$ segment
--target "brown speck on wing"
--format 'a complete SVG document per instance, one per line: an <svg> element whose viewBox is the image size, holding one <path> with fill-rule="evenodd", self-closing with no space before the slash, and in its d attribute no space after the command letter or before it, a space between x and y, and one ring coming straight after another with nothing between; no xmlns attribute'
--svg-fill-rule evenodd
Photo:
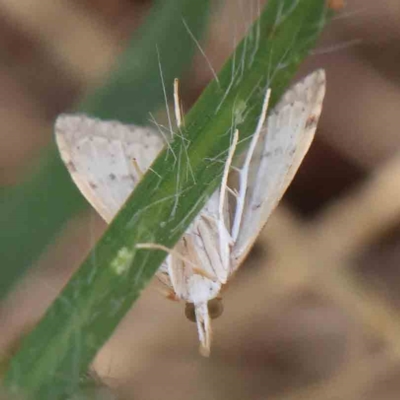
<svg viewBox="0 0 400 400"><path fill-rule="evenodd" d="M67 164L66 163L67 167L70 171L75 172L76 170L75 164L71 161L70 160Z"/></svg>
<svg viewBox="0 0 400 400"><path fill-rule="evenodd" d="M307 119L305 127L307 128L305 129L311 129L315 127L318 122L318 118L317 118L313 115Z"/></svg>

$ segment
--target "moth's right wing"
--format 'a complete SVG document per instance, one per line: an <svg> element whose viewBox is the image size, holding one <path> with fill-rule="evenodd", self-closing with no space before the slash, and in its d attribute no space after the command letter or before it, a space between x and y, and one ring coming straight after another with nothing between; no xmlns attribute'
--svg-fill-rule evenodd
<svg viewBox="0 0 400 400"><path fill-rule="evenodd" d="M106 222L110 222L122 206L141 178L141 174L137 167L144 173L150 166L162 148L164 143L158 134L151 129L130 125L125 125L118 122L107 122L81 115L62 115L57 118L55 126L56 141L62 158L75 183L86 198Z"/></svg>
<svg viewBox="0 0 400 400"><path fill-rule="evenodd" d="M232 272L239 266L254 243L256 238L291 182L312 142L322 108L326 85L325 74L323 70L317 70L289 89L267 119L251 161L248 173L248 182L242 219L238 236L233 248L232 263Z"/></svg>

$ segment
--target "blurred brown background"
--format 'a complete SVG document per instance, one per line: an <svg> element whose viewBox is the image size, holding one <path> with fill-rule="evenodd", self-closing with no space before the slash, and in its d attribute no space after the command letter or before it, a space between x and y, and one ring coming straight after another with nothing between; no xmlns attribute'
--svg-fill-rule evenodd
<svg viewBox="0 0 400 400"><path fill-rule="evenodd" d="M400 395L400 315L398 311L400 280L400 239L398 225L400 218L400 1L348 0L344 9L337 14L314 51L300 71L299 76L317 67L326 68L328 85L324 108L316 140L284 202L274 215L245 264L224 295L225 313L214 325L214 340L211 359L199 357L195 326L184 318L182 305L165 300L154 287L149 287L97 358L94 367L101 379L123 398L148 399L299 399L398 399ZM104 0L65 1L59 0L0 0L0 119L1 123L0 180L3 185L18 182L24 175L25 169L51 139L53 121L57 114L68 109L88 90L99 82L133 30L141 23L152 1ZM37 267L0 308L1 348L5 352L10 343L37 320L104 229L104 223L92 212L75 218L55 244L41 259ZM257 1L227 0L214 10L204 48L214 68L218 71L233 49L234 39L244 33ZM212 77L204 59L197 54L190 72L182 82L183 101L188 109Z"/></svg>

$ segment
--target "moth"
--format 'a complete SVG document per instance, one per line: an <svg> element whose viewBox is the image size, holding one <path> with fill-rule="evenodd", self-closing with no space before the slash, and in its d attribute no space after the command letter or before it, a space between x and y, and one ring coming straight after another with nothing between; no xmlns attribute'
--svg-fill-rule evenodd
<svg viewBox="0 0 400 400"><path fill-rule="evenodd" d="M169 254L157 273L158 278L168 287L170 296L186 303L185 312L188 318L196 322L202 355L209 355L211 340L211 320L223 312L220 296L221 289L241 264L292 180L311 144L322 109L326 83L324 70L317 70L288 90L267 117L268 90L256 130L252 137L249 148L236 166L232 165L238 132L233 135L232 144L228 155L220 188L214 192L174 249L168 249L156 244L141 244L141 248L166 250ZM55 126L56 141L62 158L74 181L82 193L107 223L112 220L163 147L165 142L158 132L151 128L97 120L83 115L62 115L57 118ZM181 125L180 106L176 88L174 95L177 124ZM233 190L227 183L233 180L238 184Z"/></svg>

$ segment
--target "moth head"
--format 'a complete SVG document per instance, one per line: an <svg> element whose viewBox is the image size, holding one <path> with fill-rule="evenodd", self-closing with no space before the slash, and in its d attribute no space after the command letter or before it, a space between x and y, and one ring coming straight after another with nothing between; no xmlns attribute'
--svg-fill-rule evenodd
<svg viewBox="0 0 400 400"><path fill-rule="evenodd" d="M209 315L211 319L214 319L219 317L223 312L223 306L222 299L220 298L215 298L208 301L207 306ZM197 322L196 320L195 305L192 303L187 302L185 308L185 314L188 319L193 322Z"/></svg>

